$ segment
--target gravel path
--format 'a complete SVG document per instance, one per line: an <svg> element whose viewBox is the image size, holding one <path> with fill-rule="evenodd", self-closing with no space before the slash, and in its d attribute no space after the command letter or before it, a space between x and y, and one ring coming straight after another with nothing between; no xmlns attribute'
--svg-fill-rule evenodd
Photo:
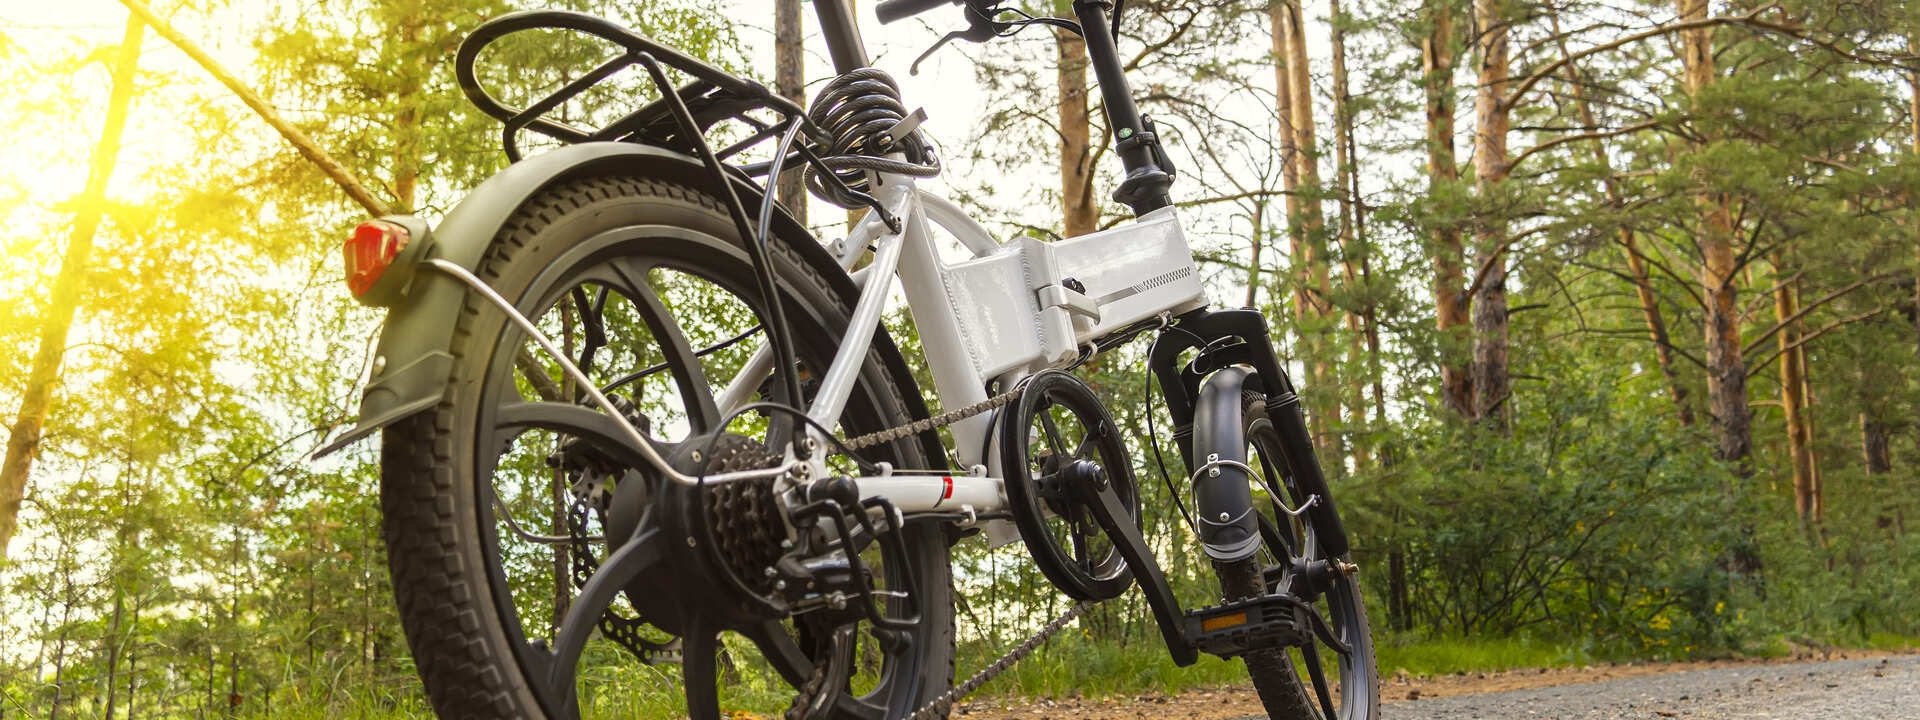
<svg viewBox="0 0 1920 720"><path fill-rule="evenodd" d="M1382 708L1388 720L1465 720L1511 718L1615 719L1620 718L1732 718L1760 720L1816 717L1867 720L1920 720L1920 656L1910 656L1719 668L1487 694L1393 703Z"/></svg>

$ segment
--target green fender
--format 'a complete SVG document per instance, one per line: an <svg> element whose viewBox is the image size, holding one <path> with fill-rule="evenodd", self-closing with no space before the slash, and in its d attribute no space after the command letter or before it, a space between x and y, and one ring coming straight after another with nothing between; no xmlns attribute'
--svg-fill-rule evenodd
<svg viewBox="0 0 1920 720"><path fill-rule="evenodd" d="M473 271L498 232L512 214L543 189L558 183L582 177L625 175L663 179L710 191L715 190L712 176L697 158L661 148L631 143L599 142L570 145L518 162L480 184L433 228L417 264L438 256ZM379 429L434 407L444 396L453 368L452 335L468 289L454 278L417 265L410 284L388 312L375 353L371 375L363 391L357 425L316 453L315 457L327 455L368 436ZM884 328L874 339L886 369L903 390L910 414L919 419L929 416L912 374ZM820 243L796 242L797 252L852 306L860 291ZM797 238L812 236L781 207L774 213L775 235ZM751 212L761 200L761 190L745 180L733 178L736 192ZM939 464L944 457L937 436L926 432L921 439L930 460ZM404 224L419 225L409 217Z"/></svg>

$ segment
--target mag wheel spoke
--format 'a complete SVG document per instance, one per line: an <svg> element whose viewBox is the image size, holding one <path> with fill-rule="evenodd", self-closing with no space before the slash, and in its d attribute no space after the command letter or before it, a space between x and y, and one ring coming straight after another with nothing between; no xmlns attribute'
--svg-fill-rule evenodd
<svg viewBox="0 0 1920 720"><path fill-rule="evenodd" d="M813 663L791 635L786 625L779 621L767 621L753 627L744 629L738 632L753 643L788 684L798 686L808 678L803 670Z"/></svg>
<svg viewBox="0 0 1920 720"><path fill-rule="evenodd" d="M692 720L720 720L719 681L716 671L719 640L716 630L706 626L703 620L696 616L682 640L682 679L688 717Z"/></svg>
<svg viewBox="0 0 1920 720"><path fill-rule="evenodd" d="M1076 459L1082 456L1077 451L1071 455L1065 455L1067 445L1063 440L1059 429L1050 412L1052 405L1042 406L1038 413L1038 416L1042 425L1048 448L1056 456L1071 459Z"/></svg>
<svg viewBox="0 0 1920 720"><path fill-rule="evenodd" d="M630 262L616 263L611 268L618 277L665 356L667 366L681 392L693 432L697 434L708 432L716 428L720 421L720 414L699 357L689 341L684 328L649 282L647 269Z"/></svg>
<svg viewBox="0 0 1920 720"><path fill-rule="evenodd" d="M550 692L560 696L570 695L573 691L582 652L602 617L612 605L620 592L643 573L656 565L664 556L662 534L643 520L643 528L616 551L612 553L570 603L551 648L552 662L547 683Z"/></svg>
<svg viewBox="0 0 1920 720"><path fill-rule="evenodd" d="M531 430L547 430L558 436L585 442L596 452L603 453L610 459L630 467L642 467L648 464L644 454L627 437L618 419L597 410L573 403L547 402L521 402L503 405L495 411L495 439L497 446L504 448Z"/></svg>

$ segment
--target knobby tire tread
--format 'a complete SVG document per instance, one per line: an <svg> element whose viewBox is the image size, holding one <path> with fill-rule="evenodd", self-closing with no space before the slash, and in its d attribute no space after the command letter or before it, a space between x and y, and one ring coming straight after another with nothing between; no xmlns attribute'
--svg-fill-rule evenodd
<svg viewBox="0 0 1920 720"><path fill-rule="evenodd" d="M1288 651L1282 647L1248 652L1241 657L1257 693L1272 720L1309 720L1318 717L1319 713L1304 684L1296 672ZM1264 594L1265 590L1255 558L1228 563L1215 563L1215 569L1221 581L1223 600L1230 601Z"/></svg>

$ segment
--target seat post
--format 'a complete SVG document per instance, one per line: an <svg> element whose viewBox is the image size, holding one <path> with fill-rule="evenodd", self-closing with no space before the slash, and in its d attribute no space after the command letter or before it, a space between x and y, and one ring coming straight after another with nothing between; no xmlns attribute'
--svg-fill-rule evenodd
<svg viewBox="0 0 1920 720"><path fill-rule="evenodd" d="M856 16L849 0L812 0L836 73L845 74L857 69L869 66L870 62L859 31Z"/></svg>

